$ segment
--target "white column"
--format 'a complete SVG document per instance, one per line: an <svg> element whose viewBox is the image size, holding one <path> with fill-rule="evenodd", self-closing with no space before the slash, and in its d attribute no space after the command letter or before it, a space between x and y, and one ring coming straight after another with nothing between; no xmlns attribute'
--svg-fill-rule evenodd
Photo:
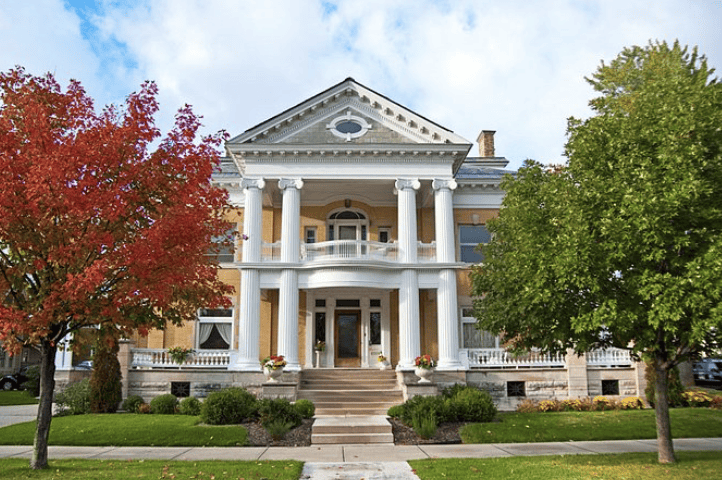
<svg viewBox="0 0 722 480"><path fill-rule="evenodd" d="M420 355L419 291L417 270L411 269L405 269L402 273L402 284L399 290L399 350L400 356L397 370L410 370L414 368L414 359ZM421 186L417 179L398 179L395 184L398 198L399 259L401 263L417 263L417 258L416 190Z"/></svg>
<svg viewBox="0 0 722 480"><path fill-rule="evenodd" d="M281 276L279 299L278 354L283 355L287 362L286 370L297 371L301 369L298 352L298 324L299 304L298 275L295 269L282 269ZM300 179L281 179L278 184L283 193L282 207L281 250L281 262L293 264L299 263L300 243L300 191L304 182Z"/></svg>
<svg viewBox="0 0 722 480"><path fill-rule="evenodd" d="M439 273L439 284L437 294L438 303L437 316L437 323L439 356L437 369L442 370L455 370L463 368L459 358L459 329L456 274L455 269L442 269ZM435 193L435 227L437 262L442 263L455 263L454 223L453 214L453 191L457 185L453 179L435 179L432 183Z"/></svg>
<svg viewBox="0 0 722 480"><path fill-rule="evenodd" d="M62 341L58 345L56 350L55 361L56 370L69 370L72 368L73 354L70 344L74 336L73 333L68 333Z"/></svg>
<svg viewBox="0 0 722 480"><path fill-rule="evenodd" d="M239 306L238 355L235 363L228 369L239 371L260 371L259 359L260 355L260 271L256 268L241 267L241 280ZM245 196L244 207L244 217L243 234L249 238L243 241L242 258L243 263L259 263L261 259L262 229L262 193L265 183L262 178L254 179L246 178L241 181Z"/></svg>

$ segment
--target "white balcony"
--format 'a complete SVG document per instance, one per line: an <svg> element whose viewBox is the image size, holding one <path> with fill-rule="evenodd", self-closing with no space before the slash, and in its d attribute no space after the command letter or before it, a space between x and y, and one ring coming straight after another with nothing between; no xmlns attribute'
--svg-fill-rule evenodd
<svg viewBox="0 0 722 480"><path fill-rule="evenodd" d="M398 246L397 242L385 243L371 241L349 240L337 240L317 243L305 243L301 244L299 255L301 263L310 263L339 260L376 261L394 263L398 262ZM273 243L262 243L261 250L261 261L266 263L281 262L281 240ZM417 251L417 263L432 263L436 261L436 242L426 243L418 242ZM236 258L241 259L240 251Z"/></svg>

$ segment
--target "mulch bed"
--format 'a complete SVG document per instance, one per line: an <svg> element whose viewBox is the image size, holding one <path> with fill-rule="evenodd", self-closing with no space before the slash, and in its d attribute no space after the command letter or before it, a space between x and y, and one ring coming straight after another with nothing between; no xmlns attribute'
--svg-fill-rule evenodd
<svg viewBox="0 0 722 480"><path fill-rule="evenodd" d="M290 431L280 440L273 440L271 436L263 427L259 421L244 423L241 425L248 430L248 444L252 446L311 446L311 432L313 419L304 419L301 425Z"/></svg>
<svg viewBox="0 0 722 480"><path fill-rule="evenodd" d="M390 418L395 445L453 444L461 443L459 431L466 423L462 422L450 423L444 423L439 426L434 437L429 439L424 439L418 436L412 427L405 425L396 419ZM282 440L273 440L270 435L262 426L259 421L241 424L248 430L248 443L252 446L311 446L311 432L313 419L305 419L301 425L287 433Z"/></svg>

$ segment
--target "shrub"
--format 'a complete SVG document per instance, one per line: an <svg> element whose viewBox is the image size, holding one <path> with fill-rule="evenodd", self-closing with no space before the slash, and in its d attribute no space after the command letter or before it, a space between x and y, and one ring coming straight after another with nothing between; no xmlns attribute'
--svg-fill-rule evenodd
<svg viewBox="0 0 722 480"><path fill-rule="evenodd" d="M403 405L397 405L390 407L387 412L387 415L390 417L399 419L402 415L404 407Z"/></svg>
<svg viewBox="0 0 722 480"><path fill-rule="evenodd" d="M197 398L190 396L192 397L187 397L182 400L179 405L179 412L184 415L195 416L200 415L201 409L201 402Z"/></svg>
<svg viewBox="0 0 722 480"><path fill-rule="evenodd" d="M639 397L633 396L635 397L627 397L623 399L619 402L620 409L624 410L635 409L644 409L644 404L643 400Z"/></svg>
<svg viewBox="0 0 722 480"><path fill-rule="evenodd" d="M137 413L142 414L150 414L151 412L151 405L146 403L143 403L137 406Z"/></svg>
<svg viewBox="0 0 722 480"><path fill-rule="evenodd" d="M435 435L438 427L436 416L433 411L426 412L416 411L413 415L412 426L417 435L424 439L430 439Z"/></svg>
<svg viewBox="0 0 722 480"><path fill-rule="evenodd" d="M178 401L176 396L172 394L165 394L156 397L152 399L150 403L151 413L154 414L162 414L167 415L176 413L176 409L178 405Z"/></svg>
<svg viewBox="0 0 722 480"><path fill-rule="evenodd" d="M90 413L90 392L89 381L87 378L77 382L68 384L64 390L56 395L55 401L61 415L65 414L76 415Z"/></svg>
<svg viewBox="0 0 722 480"><path fill-rule="evenodd" d="M714 396L710 404L710 408L717 410L722 410L722 396Z"/></svg>
<svg viewBox="0 0 722 480"><path fill-rule="evenodd" d="M557 400L544 400L538 403L538 411L543 412L556 412L561 411L565 408L563 403Z"/></svg>
<svg viewBox="0 0 722 480"><path fill-rule="evenodd" d="M516 412L521 413L533 413L538 411L538 407L535 401L530 399L525 399L516 405Z"/></svg>
<svg viewBox="0 0 722 480"><path fill-rule="evenodd" d="M258 407L256 398L245 389L238 387L231 387L209 394L203 403L201 409L201 418L204 423L215 425L239 424L255 415Z"/></svg>
<svg viewBox="0 0 722 480"><path fill-rule="evenodd" d="M416 412L433 412L436 418L439 423L454 420L454 413L450 413L445 399L441 396L417 396L410 399L402 405L401 413L399 417L400 421L407 425L412 425L413 421L413 417Z"/></svg>
<svg viewBox="0 0 722 480"><path fill-rule="evenodd" d="M20 386L28 391L31 395L35 397L39 396L40 392L40 365L34 365L27 368L26 372L27 380Z"/></svg>
<svg viewBox="0 0 722 480"><path fill-rule="evenodd" d="M295 402L294 406L297 411L302 418L308 419L312 418L315 412L315 408L314 404L310 401L305 399L300 399Z"/></svg>
<svg viewBox="0 0 722 480"><path fill-rule="evenodd" d="M122 387L121 382L122 376L119 362L117 356L119 348L117 343L110 347L101 337L96 344L96 351L93 357L93 368L90 381L90 404L91 412L96 413L115 413L122 399Z"/></svg>
<svg viewBox="0 0 722 480"><path fill-rule="evenodd" d="M678 407L684 405L684 399L682 395L684 388L680 380L678 367L675 367L668 372L668 403L670 407ZM655 405L655 392L656 372L651 362L646 362L645 371L645 376L647 383L645 390L646 399L653 408Z"/></svg>
<svg viewBox="0 0 722 480"><path fill-rule="evenodd" d="M263 425L266 430L271 436L273 440L281 440L294 426L292 422L286 421L280 418L276 418L268 421Z"/></svg>
<svg viewBox="0 0 722 480"><path fill-rule="evenodd" d="M279 422L289 423L292 428L299 426L302 422L302 417L289 401L281 398L275 399L265 399L258 401L258 415L263 426L273 423L276 424Z"/></svg>
<svg viewBox="0 0 722 480"><path fill-rule="evenodd" d="M454 397L458 393L463 390L469 388L474 388L469 386L462 384L457 383L449 387L444 388L441 393L444 398L448 399Z"/></svg>
<svg viewBox="0 0 722 480"><path fill-rule="evenodd" d="M712 398L706 391L698 389L693 389L682 392L682 396L683 398L688 405L692 407L706 407L712 403Z"/></svg>
<svg viewBox="0 0 722 480"><path fill-rule="evenodd" d="M138 407L145 402L142 397L138 395L133 395L126 398L122 405L123 410L129 413L138 413Z"/></svg>
<svg viewBox="0 0 722 480"><path fill-rule="evenodd" d="M489 422L493 420L497 413L497 409L489 393L470 387L459 391L451 398L447 400L449 406L447 410L459 421L476 422Z"/></svg>
<svg viewBox="0 0 722 480"><path fill-rule="evenodd" d="M595 411L604 411L613 408L614 402L604 396L596 396L592 401L592 406Z"/></svg>

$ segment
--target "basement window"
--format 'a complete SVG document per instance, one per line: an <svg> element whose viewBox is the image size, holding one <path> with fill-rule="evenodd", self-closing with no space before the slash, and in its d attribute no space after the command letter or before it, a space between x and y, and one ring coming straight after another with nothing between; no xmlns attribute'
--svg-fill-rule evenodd
<svg viewBox="0 0 722 480"><path fill-rule="evenodd" d="M507 381L507 397L526 397L525 390L525 381Z"/></svg>
<svg viewBox="0 0 722 480"><path fill-rule="evenodd" d="M190 382L171 382L171 394L177 397L182 398L190 396Z"/></svg>
<svg viewBox="0 0 722 480"><path fill-rule="evenodd" d="M602 395L619 395L619 380L602 380Z"/></svg>

